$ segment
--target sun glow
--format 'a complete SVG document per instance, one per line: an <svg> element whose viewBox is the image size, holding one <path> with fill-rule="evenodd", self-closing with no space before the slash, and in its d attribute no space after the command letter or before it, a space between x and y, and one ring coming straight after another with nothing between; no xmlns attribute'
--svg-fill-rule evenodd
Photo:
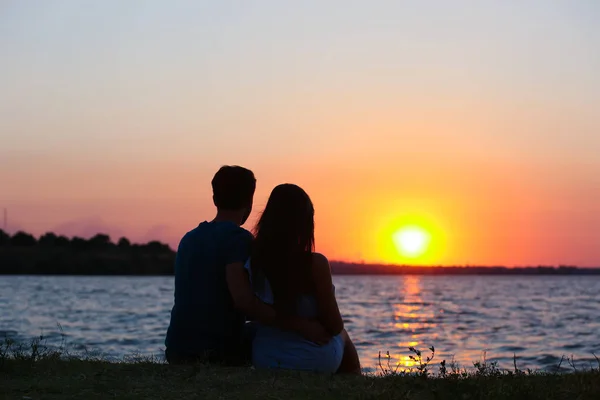
<svg viewBox="0 0 600 400"><path fill-rule="evenodd" d="M409 211L403 214L382 213L376 236L376 247L382 260L388 263L400 265L426 266L437 265L443 260L448 244L448 239L446 232L448 228L444 221L428 213L416 211Z"/></svg>
<svg viewBox="0 0 600 400"><path fill-rule="evenodd" d="M397 250L403 257L410 258L416 258L424 254L428 249L431 238L430 234L423 228L416 226L407 226L399 229L393 235L393 240Z"/></svg>

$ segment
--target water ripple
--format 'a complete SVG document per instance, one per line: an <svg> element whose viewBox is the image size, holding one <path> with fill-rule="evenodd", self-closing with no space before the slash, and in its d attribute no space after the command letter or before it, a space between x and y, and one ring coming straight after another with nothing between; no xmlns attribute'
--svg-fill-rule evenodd
<svg viewBox="0 0 600 400"><path fill-rule="evenodd" d="M436 360L453 359L462 367L471 367L472 363L483 359L497 361L501 367L512 368L515 356L520 368L558 370L569 366L560 358L574 356L575 364L583 367L596 362L593 353L600 354L600 277L583 276L549 277L442 276L368 277L336 276L334 280L340 306L346 327L354 341L367 371L377 368L379 351L384 354L389 350L392 361L410 366L408 346L414 346L422 350L432 345L436 348ZM73 349L93 351L109 357L119 357L132 354L161 355L173 299L173 277L34 277L4 276L0 281L0 338L29 339L43 335L50 344L66 339Z"/></svg>

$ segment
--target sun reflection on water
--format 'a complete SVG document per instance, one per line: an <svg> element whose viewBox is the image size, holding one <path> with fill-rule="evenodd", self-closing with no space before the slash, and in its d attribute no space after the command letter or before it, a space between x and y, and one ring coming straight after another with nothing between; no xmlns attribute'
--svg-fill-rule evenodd
<svg viewBox="0 0 600 400"><path fill-rule="evenodd" d="M409 335L410 340L398 342L397 347L404 350L400 354L396 353L386 355L386 359L381 361L387 366L389 360L389 367L403 371L407 371L412 369L418 365L417 361L408 354L408 348L421 346L430 347L430 343L423 343L422 338L423 334L428 333L428 338L432 337L432 331L436 328L435 315L427 306L422 297L422 277L409 275L402 277L401 283L398 287L398 301L393 304L393 328L398 331L399 335Z"/></svg>
<svg viewBox="0 0 600 400"><path fill-rule="evenodd" d="M398 329L405 332L410 332L416 334L426 329L432 329L436 327L434 314L431 310L427 310L426 305L422 298L421 277L417 276L407 276L402 279L402 284L399 288L401 301L394 304L394 328Z"/></svg>

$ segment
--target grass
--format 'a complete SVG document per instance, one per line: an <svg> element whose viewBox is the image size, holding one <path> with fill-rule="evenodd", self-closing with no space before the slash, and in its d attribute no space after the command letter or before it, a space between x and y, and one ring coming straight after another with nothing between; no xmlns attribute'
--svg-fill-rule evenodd
<svg viewBox="0 0 600 400"><path fill-rule="evenodd" d="M48 349L36 341L28 346L18 346L8 341L0 347L0 399L18 399L22 400L82 398L86 399L107 398L132 399L226 399L311 399L459 399L600 399L600 367L584 371L578 370L571 373L546 373L515 370L511 371L499 370L495 364L477 363L473 371L459 370L452 365L438 364L439 372L435 375L428 371L432 357L422 357L418 350L412 349L418 368L414 371L398 371L382 364L379 376L353 376L321 375L288 371L262 371L251 368L231 368L205 365L185 366L170 366L157 359L145 358L132 358L117 362L111 362L89 355L70 356L64 349Z"/></svg>

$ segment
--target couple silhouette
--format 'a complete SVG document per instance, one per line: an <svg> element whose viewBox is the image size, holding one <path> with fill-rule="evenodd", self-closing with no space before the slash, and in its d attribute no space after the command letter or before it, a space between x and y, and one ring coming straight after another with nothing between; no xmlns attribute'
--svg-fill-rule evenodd
<svg viewBox="0 0 600 400"><path fill-rule="evenodd" d="M355 347L346 331L336 299L329 263L326 257L314 251L314 209L311 199L303 189L294 184L282 184L274 188L255 228L254 235L241 227L247 220L252 210L256 179L252 171L239 166L222 166L212 179L213 201L218 213L212 221L204 221L183 236L178 247L175 265L174 303L165 342L165 357L170 364L204 362L228 365L245 365L251 363L258 368L277 368L329 373L361 373L360 362Z"/></svg>

